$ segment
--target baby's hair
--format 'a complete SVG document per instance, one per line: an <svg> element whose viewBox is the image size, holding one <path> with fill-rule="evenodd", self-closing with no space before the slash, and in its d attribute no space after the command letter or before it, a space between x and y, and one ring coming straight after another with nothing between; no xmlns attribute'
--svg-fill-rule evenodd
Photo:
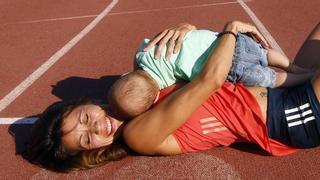
<svg viewBox="0 0 320 180"><path fill-rule="evenodd" d="M116 81L110 89L108 96L108 101L111 106L112 110L121 118L130 119L137 116L142 113L149 109L152 105L155 99L158 92L157 86L150 77L149 78L145 71L137 70L124 75L120 79Z"/></svg>

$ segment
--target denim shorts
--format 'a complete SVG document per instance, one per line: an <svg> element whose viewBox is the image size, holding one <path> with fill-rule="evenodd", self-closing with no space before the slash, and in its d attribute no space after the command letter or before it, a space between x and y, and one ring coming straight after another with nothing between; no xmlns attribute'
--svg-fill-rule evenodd
<svg viewBox="0 0 320 180"><path fill-rule="evenodd" d="M268 134L271 138L289 146L299 148L306 148L315 147L320 145L320 106L318 100L310 82L294 87L290 88L268 88L268 101L267 124Z"/></svg>
<svg viewBox="0 0 320 180"><path fill-rule="evenodd" d="M226 79L231 82L240 82L248 86L274 87L276 79L276 74L274 70L268 66L268 62L266 54L268 52L260 44L256 42L250 37L244 34L238 33L235 50L234 52L232 66Z"/></svg>

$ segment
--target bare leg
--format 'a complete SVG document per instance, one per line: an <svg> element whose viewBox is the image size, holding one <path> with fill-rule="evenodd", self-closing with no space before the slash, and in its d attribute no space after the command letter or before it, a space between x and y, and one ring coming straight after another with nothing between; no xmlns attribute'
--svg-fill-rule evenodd
<svg viewBox="0 0 320 180"><path fill-rule="evenodd" d="M319 56L320 48L320 22L313 30L308 37L300 49L293 63L301 67L308 68L320 67L320 54Z"/></svg>
<svg viewBox="0 0 320 180"><path fill-rule="evenodd" d="M311 79L314 75L314 73L313 72L309 73L297 74L285 72L281 71L282 72L276 72L276 80L275 87L289 87L293 86L298 85Z"/></svg>
<svg viewBox="0 0 320 180"><path fill-rule="evenodd" d="M288 72L300 74L301 73L308 73L313 71L313 70L300 67L289 62L291 61L285 56L279 52L273 49L269 49L267 53L268 62L269 66L271 66L275 67L280 68Z"/></svg>
<svg viewBox="0 0 320 180"><path fill-rule="evenodd" d="M279 52L273 49L268 49L267 53L267 57L269 66L271 66L283 69L284 70L288 68L290 64L290 62L288 58Z"/></svg>

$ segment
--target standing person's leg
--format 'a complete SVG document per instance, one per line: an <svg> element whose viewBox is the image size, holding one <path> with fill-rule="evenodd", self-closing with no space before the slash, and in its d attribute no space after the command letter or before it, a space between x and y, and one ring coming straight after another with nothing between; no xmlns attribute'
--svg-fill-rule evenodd
<svg viewBox="0 0 320 180"><path fill-rule="evenodd" d="M320 48L320 22L313 30L308 37L300 49L293 63L301 67L308 68L320 67L320 54L319 56Z"/></svg>
<svg viewBox="0 0 320 180"><path fill-rule="evenodd" d="M319 54L320 48L320 22L314 29L309 36L298 53L297 58L296 60L300 63L301 60L303 63L303 60L308 61L308 63L305 63L305 66L316 66L319 70L320 60L320 52ZM320 76L319 71L318 71L315 76L312 80L312 85L316 96L319 102L320 102Z"/></svg>
<svg viewBox="0 0 320 180"><path fill-rule="evenodd" d="M290 73L283 71L280 71L276 72L276 80L274 88L275 87L290 87L298 85L310 80L314 75L314 73L313 72L309 73L302 73L300 74Z"/></svg>
<svg viewBox="0 0 320 180"><path fill-rule="evenodd" d="M320 102L320 74L318 73L317 73L314 78L313 78L311 82L316 96L319 102Z"/></svg>
<svg viewBox="0 0 320 180"><path fill-rule="evenodd" d="M274 67L280 68L288 72L298 74L308 73L312 73L314 71L311 69L303 68L291 63L289 59L285 56L279 52L273 49L268 49L267 52L268 65Z"/></svg>
<svg viewBox="0 0 320 180"><path fill-rule="evenodd" d="M279 141L294 147L301 148L308 148L318 146L320 145L320 75L318 72L312 80L310 86L310 81L299 86L288 88L279 88L269 89L269 97L274 99L269 101L268 108L274 106L273 108L268 109L268 126L269 136ZM298 53L296 60L297 65L307 68L313 68L320 65L320 25L319 23L306 40ZM278 103L282 101L284 103Z"/></svg>

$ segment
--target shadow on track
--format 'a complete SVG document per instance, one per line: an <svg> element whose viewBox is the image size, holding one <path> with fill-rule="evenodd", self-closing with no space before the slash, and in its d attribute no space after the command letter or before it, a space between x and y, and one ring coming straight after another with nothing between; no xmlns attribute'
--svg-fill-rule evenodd
<svg viewBox="0 0 320 180"><path fill-rule="evenodd" d="M120 77L119 75L115 75L113 76L104 76L98 79L94 79L82 77L70 77L66 79L59 81L56 85L52 86L52 94L64 101L74 100L80 98L87 98L101 100L106 103L106 99L107 93L112 84Z"/></svg>
<svg viewBox="0 0 320 180"><path fill-rule="evenodd" d="M264 156L268 156L269 154L256 144L244 142L240 142L242 143L235 143L230 145L231 148L236 149L240 151L247 152L253 154Z"/></svg>
<svg viewBox="0 0 320 180"><path fill-rule="evenodd" d="M28 140L29 142L31 132L32 124L26 124L25 122L25 118L18 120L13 124L11 124L8 130L9 134L14 138L16 147L16 154L19 155L23 155L25 152L27 146ZM32 118L36 116L29 116L31 117L26 117L28 118Z"/></svg>

